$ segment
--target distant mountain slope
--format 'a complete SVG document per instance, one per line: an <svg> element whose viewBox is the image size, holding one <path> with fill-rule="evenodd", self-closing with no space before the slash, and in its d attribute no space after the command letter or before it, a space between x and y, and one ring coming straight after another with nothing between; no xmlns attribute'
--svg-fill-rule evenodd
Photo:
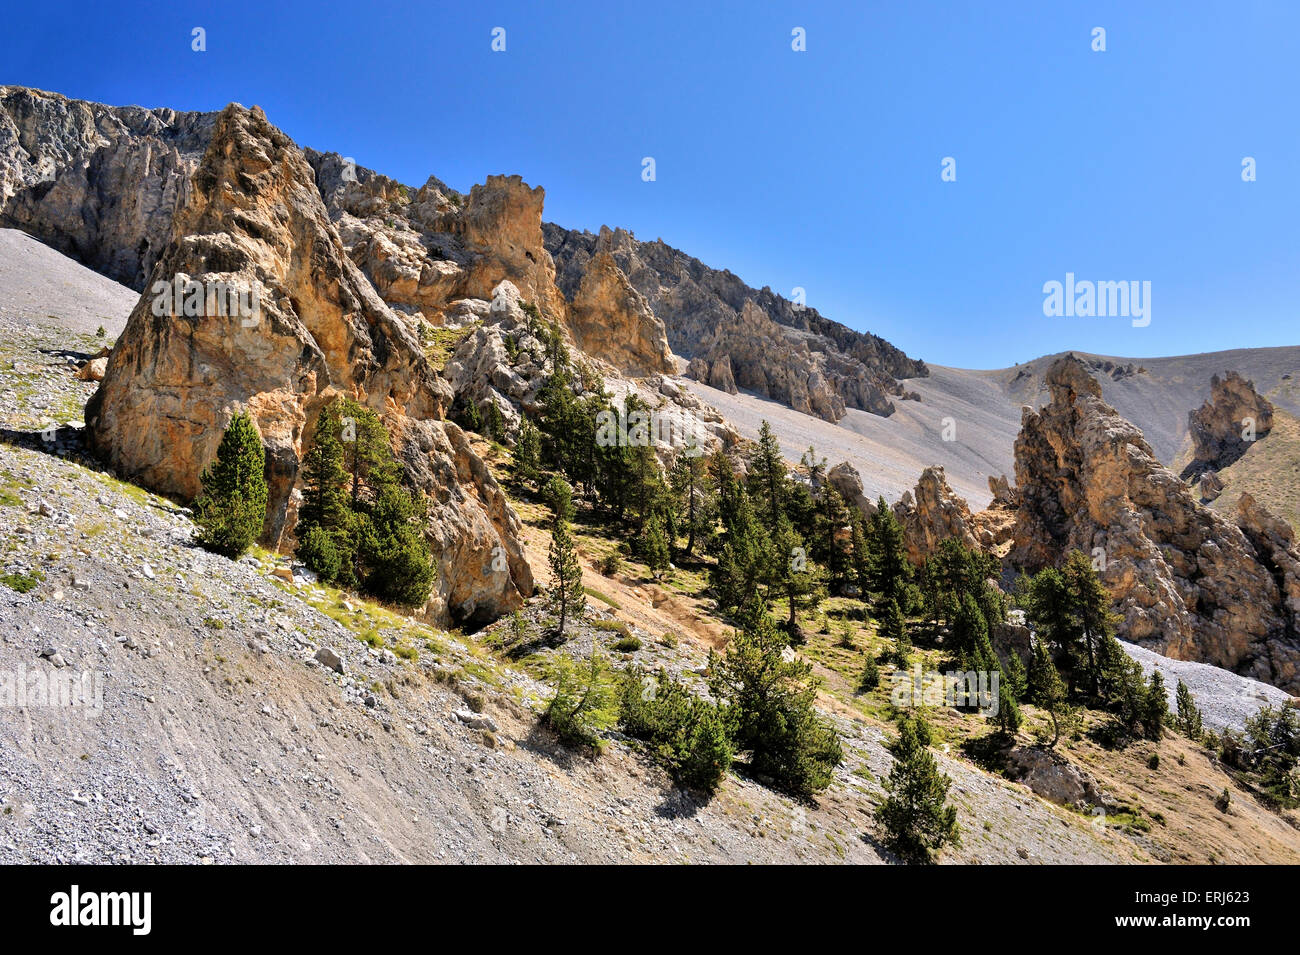
<svg viewBox="0 0 1300 955"><path fill-rule="evenodd" d="M726 391L748 390L828 420L837 420L850 408L888 417L896 408L889 398L905 396L897 379L927 376L928 367L876 335L858 332L821 315L816 309L791 302L766 288L755 290L729 271L715 269L659 240L643 243L626 230L603 227L598 235L547 223L543 226L547 248L556 265L558 287L570 298L575 294L592 257L608 252L665 325L673 352L692 361L689 375Z"/></svg>
<svg viewBox="0 0 1300 955"><path fill-rule="evenodd" d="M928 377L902 380L902 386L922 400L898 402L896 412L887 418L850 411L835 425L798 415L781 413L773 403L743 392L732 396L692 381L690 388L725 414L745 436L753 438L762 419L770 419L788 455L794 460L811 443L832 461L847 460L859 470L868 496L883 494L892 501L911 488L926 465L943 465L950 485L977 510L989 502L988 478L1012 474L1012 448L1020 427L1022 406L1039 407L1046 401L1043 373L1062 352L1005 369L972 370L930 365ZM1076 353L1100 381L1104 400L1141 429L1163 463L1173 465L1187 436L1189 414L1209 396L1211 376L1232 369L1249 379L1280 409L1300 414L1300 345L1142 359ZM1263 453L1266 438L1252 454ZM1268 504L1269 495L1255 495Z"/></svg>

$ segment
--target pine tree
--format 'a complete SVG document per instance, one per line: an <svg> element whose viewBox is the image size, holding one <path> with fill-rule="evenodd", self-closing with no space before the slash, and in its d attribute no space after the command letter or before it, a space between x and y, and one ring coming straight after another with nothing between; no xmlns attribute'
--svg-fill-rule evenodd
<svg viewBox="0 0 1300 955"><path fill-rule="evenodd" d="M1076 651L1084 661L1084 673L1094 699L1102 698L1101 646L1107 641L1113 638L1115 619L1110 595L1101 583L1089 557L1080 551L1072 551L1067 558L1062 574L1071 597L1073 613L1078 625L1080 641Z"/></svg>
<svg viewBox="0 0 1300 955"><path fill-rule="evenodd" d="M874 689L880 684L880 670L875 655L869 651L865 656L864 666L859 681L859 692L866 692Z"/></svg>
<svg viewBox="0 0 1300 955"><path fill-rule="evenodd" d="M832 593L839 593L847 581L849 568L849 559L839 538L841 531L849 522L848 510L841 495L833 485L825 484L822 489L819 516L821 543L820 548L821 558L827 569L828 584Z"/></svg>
<svg viewBox="0 0 1300 955"><path fill-rule="evenodd" d="M1022 716L1013 691L1006 682L1000 682L998 696L998 710L996 716L996 724L1000 735L1013 739L1022 724Z"/></svg>
<svg viewBox="0 0 1300 955"><path fill-rule="evenodd" d="M1002 667L1002 679L1017 701L1026 700L1027 684L1027 674L1023 663L1017 651L1013 648L1008 653L1006 665Z"/></svg>
<svg viewBox="0 0 1300 955"><path fill-rule="evenodd" d="M792 643L804 643L804 638L797 619L799 611L814 612L821 599L821 582L815 566L807 557L802 540L783 514L779 519L777 531L770 548L770 567L767 576L771 589L775 595L786 599L788 606L787 633Z"/></svg>
<svg viewBox="0 0 1300 955"><path fill-rule="evenodd" d="M974 597L969 593L964 593L952 626L953 643L961 669L991 671L1001 669L991 647L988 624Z"/></svg>
<svg viewBox="0 0 1300 955"><path fill-rule="evenodd" d="M786 466L781 453L780 445L769 423L765 420L761 422L758 445L752 457L748 479L749 490L762 525L769 535L775 534L780 516L784 514L785 490L788 479Z"/></svg>
<svg viewBox="0 0 1300 955"><path fill-rule="evenodd" d="M541 445L539 432L530 419L525 416L521 423L513 454L514 476L521 485L527 488L535 488L541 476Z"/></svg>
<svg viewBox="0 0 1300 955"><path fill-rule="evenodd" d="M568 486L561 480L557 479L551 483L556 492L552 522L552 538L549 550L549 562L552 575L552 585L548 595L551 611L558 614L557 634L563 638L568 620L581 618L586 608L586 594L582 584L582 570L576 547L571 532L566 510L570 492Z"/></svg>
<svg viewBox="0 0 1300 955"><path fill-rule="evenodd" d="M779 786L796 795L807 796L825 789L832 780L834 770L844 757L836 731L818 716L814 707L818 686L810 663L783 655L789 646L768 620L757 601L742 610L745 628L734 634L723 655L711 654L708 669L711 695L730 704L734 718L736 750L749 753L753 771L773 778Z"/></svg>
<svg viewBox="0 0 1300 955"><path fill-rule="evenodd" d="M865 601L871 586L871 557L861 512L856 508L851 508L851 566L854 582L858 588L859 594Z"/></svg>
<svg viewBox="0 0 1300 955"><path fill-rule="evenodd" d="M1162 736L1164 724L1168 717L1168 704L1165 684L1161 673L1157 670L1153 669L1146 691L1142 712L1142 722L1144 734L1148 739L1159 741Z"/></svg>
<svg viewBox="0 0 1300 955"><path fill-rule="evenodd" d="M349 503L349 479L344 464L344 451L341 439L342 417L341 402L335 401L325 406L319 414L304 465L304 489L295 530L298 540L296 555L326 583L337 583L345 587L356 586L353 535L353 513Z"/></svg>
<svg viewBox="0 0 1300 955"><path fill-rule="evenodd" d="M502 442L506 430L504 418L496 401L493 397L488 403L488 408L484 419L485 435L494 441Z"/></svg>
<svg viewBox="0 0 1300 955"><path fill-rule="evenodd" d="M1177 713L1176 724L1179 730L1190 739L1194 741L1199 741L1203 734L1202 715L1195 703L1194 698L1189 688L1183 681L1179 680L1176 692L1176 701Z"/></svg>
<svg viewBox="0 0 1300 955"><path fill-rule="evenodd" d="M912 567L907 557L902 527L882 496L878 500L876 513L871 518L871 539L873 588L883 601L894 600L902 607L907 604L906 587L912 576Z"/></svg>
<svg viewBox="0 0 1300 955"><path fill-rule="evenodd" d="M890 746L895 761L885 786L888 795L876 812L876 818L884 829L887 843L901 856L910 862L929 863L934 861L934 855L945 846L960 844L956 808L945 804L952 780L940 771L930 750L931 732L923 717L918 715L901 720L898 739Z"/></svg>
<svg viewBox="0 0 1300 955"><path fill-rule="evenodd" d="M402 469L391 448L388 432L375 412L347 398L333 400L319 415L305 466L305 487L298 525L298 556L327 583L335 582L348 587L360 586L365 592L393 602L417 606L426 600L436 576L425 533L426 503L421 495L401 485Z"/></svg>
<svg viewBox="0 0 1300 955"><path fill-rule="evenodd" d="M1040 639L1035 643L1033 656L1029 670L1027 690L1028 699L1036 705L1047 711L1052 721L1054 734L1049 746L1055 746L1060 736L1059 716L1065 701L1065 689L1045 641Z"/></svg>
<svg viewBox="0 0 1300 955"><path fill-rule="evenodd" d="M771 543L766 533L755 518L747 493L743 487L737 486L734 491L734 498L728 502L732 519L725 529L725 538L713 575L713 585L718 597L719 606L725 611L731 611L744 605L757 593L759 585L771 565Z"/></svg>
<svg viewBox="0 0 1300 955"><path fill-rule="evenodd" d="M203 547L231 558L238 558L260 536L266 514L268 490L264 474L265 452L255 425L247 413L239 412L231 420L224 432L214 462L201 475L202 492L193 504L195 519L201 529L199 541Z"/></svg>
<svg viewBox="0 0 1300 955"><path fill-rule="evenodd" d="M886 602L880 624L879 632L888 642L888 657L899 669L908 667L912 644L907 632L906 623L896 600L891 598Z"/></svg>
<svg viewBox="0 0 1300 955"><path fill-rule="evenodd" d="M707 476L707 463L696 449L683 448L675 455L670 481L675 496L682 531L687 535L684 557L689 560L693 557L697 541L707 545L713 528L716 507Z"/></svg>
<svg viewBox="0 0 1300 955"><path fill-rule="evenodd" d="M642 535L639 541L639 551L656 580L666 572L670 564L670 552L668 536L665 530L663 518L655 513L647 521Z"/></svg>

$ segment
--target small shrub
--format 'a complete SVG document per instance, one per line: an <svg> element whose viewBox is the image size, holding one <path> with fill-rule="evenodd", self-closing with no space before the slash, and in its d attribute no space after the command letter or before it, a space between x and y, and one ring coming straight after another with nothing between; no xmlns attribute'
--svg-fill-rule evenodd
<svg viewBox="0 0 1300 955"><path fill-rule="evenodd" d="M543 716L543 720L565 744L587 746L598 752L603 748L602 733L614 724L618 716L615 686L607 667L594 651L588 662L580 664L564 654L556 654L554 671L556 690Z"/></svg>
<svg viewBox="0 0 1300 955"><path fill-rule="evenodd" d="M1147 761L1147 765L1150 770L1158 770L1160 762L1160 758L1158 753L1152 753Z"/></svg>
<svg viewBox="0 0 1300 955"><path fill-rule="evenodd" d="M634 652L640 650L642 646L641 640L633 634L620 639L612 644L612 649L618 652Z"/></svg>
<svg viewBox="0 0 1300 955"><path fill-rule="evenodd" d="M44 575L38 571L33 571L29 573L13 572L0 575L0 581L11 589L24 594L29 592L33 589L44 579Z"/></svg>

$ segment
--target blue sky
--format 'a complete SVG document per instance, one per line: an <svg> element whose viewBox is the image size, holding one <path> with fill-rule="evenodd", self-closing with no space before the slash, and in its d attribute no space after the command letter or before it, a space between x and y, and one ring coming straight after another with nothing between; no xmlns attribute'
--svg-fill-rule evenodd
<svg viewBox="0 0 1300 955"><path fill-rule="evenodd" d="M1066 348L1136 357L1300 342L1300 122L1300 4L1281 2L756 4L751 2L359 4L336 7L306 2L72 3L12 5L0 44L0 82L34 86L100 102L195 109L256 103L300 144L332 150L416 186L432 172L462 191L491 173L515 173L547 189L546 218L575 229L619 224L787 295L802 286L810 305L853 327L878 333L914 355L939 364L995 368ZM1139 329L1120 317L1044 317L1042 285L1069 272L1084 281L1151 281L1151 323ZM207 52L190 50L194 26L206 28ZM956 182L941 182L942 158L956 159ZM491 51L492 29L506 28L506 52ZM1106 52L1092 51L1093 27L1106 29ZM640 178L645 156L656 158L656 182ZM791 50L793 28L806 30L806 52ZM1256 160L1257 181L1242 182L1241 163Z"/></svg>

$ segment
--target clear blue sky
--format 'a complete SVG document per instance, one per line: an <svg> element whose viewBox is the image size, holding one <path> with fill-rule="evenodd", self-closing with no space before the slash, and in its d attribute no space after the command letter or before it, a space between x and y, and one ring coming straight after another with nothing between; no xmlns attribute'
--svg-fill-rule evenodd
<svg viewBox="0 0 1300 955"><path fill-rule="evenodd" d="M919 358L942 364L995 368L1063 349L1141 356L1300 342L1300 4L1292 2L1014 2L830 4L694 2L360 3L84 3L10 4L0 42L0 80L115 104L215 110L230 101L262 105L270 119L303 145L334 150L412 185L433 173L462 191L492 173L516 173L547 189L546 218L569 227L625 226L644 239L660 238L758 286L806 288L808 304L853 327L877 332ZM1069 272L1081 279L1151 281L1152 323L1136 329L1124 318L1044 318L1042 285ZM193 26L207 29L207 53L190 51ZM643 156L656 157L657 182L641 181ZM957 182L939 179L944 156L957 160ZM1257 159L1257 182L1240 180L1245 155ZM506 28L506 53L489 49L495 26ZM792 28L806 29L807 52L791 51ZM1095 26L1106 28L1106 53L1090 49Z"/></svg>

